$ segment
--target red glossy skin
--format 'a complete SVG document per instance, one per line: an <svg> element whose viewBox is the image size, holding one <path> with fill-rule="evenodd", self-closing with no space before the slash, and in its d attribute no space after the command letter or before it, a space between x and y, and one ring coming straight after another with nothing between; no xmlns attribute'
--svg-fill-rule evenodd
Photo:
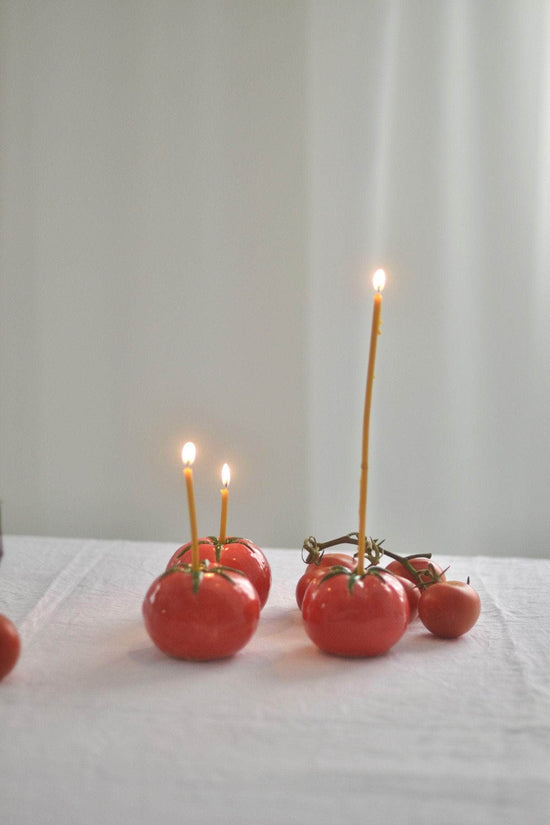
<svg viewBox="0 0 550 825"><path fill-rule="evenodd" d="M266 604L271 584L271 571L268 561L261 549L247 539L240 540L230 537L227 543L215 545L211 537L199 539L199 556L201 561L207 560L212 563L216 562L224 566L230 567L241 572L251 581L259 596L261 609ZM167 565L167 569L178 564L191 564L191 544L187 543L179 548L173 555Z"/></svg>
<svg viewBox="0 0 550 825"><path fill-rule="evenodd" d="M407 627L409 615L408 599L404 589L395 576L382 573L378 575L371 573L355 581L351 593L349 589L349 577L342 573L314 583L307 589L302 606L302 614L307 634L320 649L328 653L350 657L367 657L376 656L386 652L401 638Z"/></svg>
<svg viewBox="0 0 550 825"><path fill-rule="evenodd" d="M445 581L446 577L441 567L430 559L422 557L407 560L415 570L426 570L431 565L440 581ZM412 573L408 570L397 560L394 560L386 566L386 569L394 573L415 583L417 582ZM424 583L429 584L433 582L428 574L422 574L421 579Z"/></svg>
<svg viewBox="0 0 550 825"><path fill-rule="evenodd" d="M197 592L193 588L193 575L182 568L175 568L158 577L148 589L143 604L143 616L147 632L156 646L167 655L188 660L204 661L232 656L249 642L257 627L260 611L258 594L248 579L240 573L228 573L224 576L211 571L203 572Z"/></svg>
<svg viewBox="0 0 550 825"><path fill-rule="evenodd" d="M356 560L348 554L338 553L325 554L325 553L318 563L313 562L308 564L305 571L298 581L296 588L296 600L299 608L301 608L305 592L311 582L323 576L331 566L341 565L351 570L355 569L356 565Z"/></svg>
<svg viewBox="0 0 550 825"><path fill-rule="evenodd" d="M480 615L481 605L478 593L468 583L456 581L437 582L422 593L419 604L419 616L426 628L435 635L444 638L456 638L468 632L475 624Z"/></svg>
<svg viewBox="0 0 550 825"><path fill-rule="evenodd" d="M404 588L406 593L409 604L409 624L418 617L418 608L421 595L421 591L417 585L415 585L412 581L401 576L397 576L398 580Z"/></svg>
<svg viewBox="0 0 550 825"><path fill-rule="evenodd" d="M4 678L14 667L18 660L20 653L20 638L17 630L11 619L0 613L0 680Z"/></svg>

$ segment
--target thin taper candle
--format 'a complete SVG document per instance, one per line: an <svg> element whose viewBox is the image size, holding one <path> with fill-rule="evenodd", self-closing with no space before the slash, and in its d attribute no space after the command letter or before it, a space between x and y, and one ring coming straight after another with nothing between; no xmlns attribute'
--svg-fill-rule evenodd
<svg viewBox="0 0 550 825"><path fill-rule="evenodd" d="M182 449L182 460L184 464L184 468L183 472L186 484L191 534L191 551L192 549L191 566L193 572L198 572L200 565L198 542L198 534L194 493L192 465L196 455L196 450L195 445L191 442L187 442Z"/></svg>
<svg viewBox="0 0 550 825"><path fill-rule="evenodd" d="M228 500L228 488L230 480L230 470L228 464L224 464L222 470L222 482L223 486L221 490L221 512L219 536L219 543L223 544L226 540Z"/></svg>
<svg viewBox="0 0 550 825"><path fill-rule="evenodd" d="M367 506L367 489L368 471L370 415L377 343L378 336L380 332L380 324L382 300L381 292L385 283L385 274L383 270L377 270L373 277L373 285L376 291L374 299L366 389L363 422L359 512L358 555L357 571L361 576L365 571L365 541Z"/></svg>

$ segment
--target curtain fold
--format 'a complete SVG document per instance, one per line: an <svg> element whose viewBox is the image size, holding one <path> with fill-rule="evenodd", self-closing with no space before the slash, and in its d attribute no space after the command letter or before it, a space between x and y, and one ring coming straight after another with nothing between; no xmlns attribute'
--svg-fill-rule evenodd
<svg viewBox="0 0 550 825"><path fill-rule="evenodd" d="M310 89L313 154L310 172L310 357L311 361L309 475L313 479L309 515L312 533L327 536L356 528L363 391L372 294L367 280L378 265L388 268L373 401L367 530L404 551L436 550L537 555L548 554L549 433L548 328L550 258L548 242L549 78L548 2L397 2L379 3L311 3Z"/></svg>

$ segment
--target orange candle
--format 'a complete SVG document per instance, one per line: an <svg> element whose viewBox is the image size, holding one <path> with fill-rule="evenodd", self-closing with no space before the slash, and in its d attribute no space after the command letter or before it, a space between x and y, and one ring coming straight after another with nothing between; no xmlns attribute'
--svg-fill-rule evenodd
<svg viewBox="0 0 550 825"><path fill-rule="evenodd" d="M224 544L226 537L227 520L228 498L228 488L230 481L230 470L229 465L225 463L222 469L222 484L223 486L221 490L221 513L219 537L220 544Z"/></svg>
<svg viewBox="0 0 550 825"><path fill-rule="evenodd" d="M181 455L184 466L183 472L186 484L190 523L191 530L192 562L191 564L193 572L198 572L200 560L199 560L198 537L194 490L192 465L196 456L196 446L191 442L187 442L182 449Z"/></svg>
<svg viewBox="0 0 550 825"><path fill-rule="evenodd" d="M373 279L373 286L375 290L368 367L363 423L359 513L358 551L357 571L361 576L365 571L364 559L365 555L365 539L367 504L367 488L370 414L374 376L374 368L376 355L377 339L380 332L380 324L382 300L382 291L384 287L386 278L384 271L380 269L375 272Z"/></svg>

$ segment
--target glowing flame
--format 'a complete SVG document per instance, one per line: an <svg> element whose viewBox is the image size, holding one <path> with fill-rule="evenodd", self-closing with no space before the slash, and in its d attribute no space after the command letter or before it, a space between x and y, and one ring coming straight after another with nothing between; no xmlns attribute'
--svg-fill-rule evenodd
<svg viewBox="0 0 550 825"><path fill-rule="evenodd" d="M184 444L182 449L181 454L182 461L185 466L191 466L195 460L196 454L196 448L193 442L188 442Z"/></svg>
<svg viewBox="0 0 550 825"><path fill-rule="evenodd" d="M230 481L230 471L229 464L225 463L222 468L222 474L221 472L222 482L223 485L226 489L229 485Z"/></svg>
<svg viewBox="0 0 550 825"><path fill-rule="evenodd" d="M374 274L372 282L374 288L377 292L381 292L384 288L386 281L386 275L383 269L378 269Z"/></svg>

